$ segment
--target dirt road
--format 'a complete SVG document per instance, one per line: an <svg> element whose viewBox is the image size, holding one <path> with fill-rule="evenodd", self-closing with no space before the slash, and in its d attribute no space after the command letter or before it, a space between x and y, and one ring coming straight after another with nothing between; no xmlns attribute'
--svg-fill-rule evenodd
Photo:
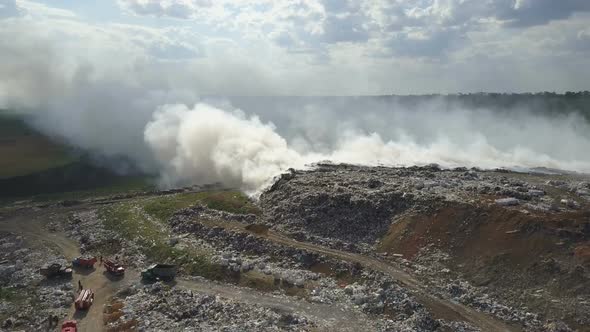
<svg viewBox="0 0 590 332"><path fill-rule="evenodd" d="M417 279L399 267L392 264L375 258L353 253L341 251L310 243L300 242L272 231L261 233L249 232L242 223L216 222L213 226L219 226L236 231L246 232L263 237L280 244L323 254L347 261L360 264L368 268L388 274L397 280L436 316L450 320L462 320L468 322L484 331L520 331L519 327L511 326L496 318L448 299L441 299L430 294ZM289 312L299 312L323 321L333 321L340 331L355 331L367 329L368 321L363 315L349 311L345 312L334 306L311 304L307 302L281 297L277 297L251 290L204 281L178 280L178 286L208 294L248 303L257 304ZM80 210L88 207L79 206L75 208L54 208L13 215L0 222L0 230L6 230L21 234L34 243L52 246L68 259L72 259L80 254L78 244L61 233L46 232L44 225L47 221L46 215L51 212L64 214L75 209ZM79 320L84 331L102 331L102 308L104 303L121 287L139 280L137 272L129 270L125 278L119 281L111 281L103 274L104 269L100 267L94 271L75 270L73 281L77 288L77 280L81 281L84 287L95 290L95 302L88 312L77 314L72 306L72 316Z"/></svg>
<svg viewBox="0 0 590 332"><path fill-rule="evenodd" d="M202 279L188 280L178 279L175 283L177 287L188 289L201 293L265 307L288 313L299 313L327 324L321 331L354 331L371 330L371 325L365 314L333 305L313 304L305 301L283 296L275 296L249 289L226 284L220 284ZM70 316L77 320L81 331L95 332L104 331L102 310L104 305L118 290L127 285L140 283L139 273L130 269L126 270L125 278L118 280L112 280L108 278L103 267L99 267L97 262L96 268L91 270L75 269L72 281L73 285L77 289L78 279L84 287L93 289L95 293L95 301L88 311L76 311L72 304ZM15 215L0 221L0 230L13 232L22 235L29 245L40 248L49 247L64 255L66 259L70 260L80 255L78 243L68 238L63 233L47 231L45 225L47 221L47 211L41 211Z"/></svg>
<svg viewBox="0 0 590 332"><path fill-rule="evenodd" d="M225 298L275 309L275 310L287 313L292 313L296 312L309 317L313 317L322 322L329 322L329 331L358 331L371 330L367 317L361 313L334 305L321 304L317 304L292 298L287 298L283 296L275 296L246 288L212 282L205 280L193 281L195 280L178 280L177 285L181 287L201 293L215 295Z"/></svg>
<svg viewBox="0 0 590 332"><path fill-rule="evenodd" d="M407 272L389 262L384 261L363 255L338 250L310 243L297 241L270 230L263 232L253 232L245 229L245 225L237 222L230 222L204 221L203 223L209 226L216 226L225 228L230 230L249 233L261 237L266 238L276 243L309 251L323 254L349 262L358 263L367 268L384 273L394 278L407 289L424 305L434 314L439 317L450 320L460 320L468 322L484 331L498 332L501 331L520 331L521 329L515 326L511 326L496 318L448 299L441 299L430 294L428 290L421 286L420 282Z"/></svg>
<svg viewBox="0 0 590 332"><path fill-rule="evenodd" d="M129 282L129 277L116 281L111 281L104 274L104 268L97 263L93 269L75 268L73 274L72 281L74 289L77 289L78 281L82 282L83 287L92 289L95 294L95 299L93 304L88 311L77 311L72 304L69 316L77 320L81 331L102 331L102 309L109 297L113 295L116 290ZM27 213L27 214L15 216L0 222L0 230L13 232L22 235L27 243L31 246L43 249L47 247L54 249L62 255L69 261L80 255L78 243L66 237L63 233L53 232L48 232L45 227L46 219L43 214L33 213Z"/></svg>

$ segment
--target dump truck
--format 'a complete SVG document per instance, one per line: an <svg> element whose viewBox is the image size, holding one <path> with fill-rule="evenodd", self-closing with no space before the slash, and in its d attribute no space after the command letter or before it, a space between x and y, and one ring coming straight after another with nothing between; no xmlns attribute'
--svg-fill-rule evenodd
<svg viewBox="0 0 590 332"><path fill-rule="evenodd" d="M107 259L102 263L107 271L111 274L116 276L120 276L124 275L125 269L119 262Z"/></svg>
<svg viewBox="0 0 590 332"><path fill-rule="evenodd" d="M87 268L93 268L97 260L96 257L85 256L81 256L76 258L72 261L73 266Z"/></svg>
<svg viewBox="0 0 590 332"><path fill-rule="evenodd" d="M45 265L40 269L40 274L48 278L59 277L71 277L72 275L72 270L70 267L64 266L58 263L53 263Z"/></svg>
<svg viewBox="0 0 590 332"><path fill-rule="evenodd" d="M175 278L176 272L176 266L168 264L155 264L141 272L142 279L146 281L160 281L158 280L167 281L171 281Z"/></svg>
<svg viewBox="0 0 590 332"><path fill-rule="evenodd" d="M78 310L87 310L92 304L94 300L94 292L90 289L84 289L82 290L81 290L77 297L75 301L75 308Z"/></svg>
<svg viewBox="0 0 590 332"><path fill-rule="evenodd" d="M65 321L64 321L61 327L61 332L77 332L77 321L75 320L67 320Z"/></svg>

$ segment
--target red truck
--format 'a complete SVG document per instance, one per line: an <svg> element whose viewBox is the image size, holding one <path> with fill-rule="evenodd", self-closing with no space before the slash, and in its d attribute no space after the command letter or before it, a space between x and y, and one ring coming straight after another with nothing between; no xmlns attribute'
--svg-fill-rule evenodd
<svg viewBox="0 0 590 332"><path fill-rule="evenodd" d="M119 262L107 259L102 263L107 271L113 275L117 276L121 276L124 275L125 269Z"/></svg>
<svg viewBox="0 0 590 332"><path fill-rule="evenodd" d="M73 266L87 268L92 268L96 262L97 261L96 257L82 256L75 258L72 262Z"/></svg>
<svg viewBox="0 0 590 332"><path fill-rule="evenodd" d="M92 304L94 300L94 292L90 289L83 289L78 295L78 296L75 301L75 308L78 310L87 310Z"/></svg>
<svg viewBox="0 0 590 332"><path fill-rule="evenodd" d="M67 320L66 322L65 320L61 327L61 332L77 332L77 321L75 320Z"/></svg>

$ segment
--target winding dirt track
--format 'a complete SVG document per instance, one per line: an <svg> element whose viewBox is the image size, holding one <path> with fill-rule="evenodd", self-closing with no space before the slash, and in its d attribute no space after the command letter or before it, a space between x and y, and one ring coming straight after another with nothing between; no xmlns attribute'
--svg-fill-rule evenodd
<svg viewBox="0 0 590 332"><path fill-rule="evenodd" d="M249 289L226 284L221 284L201 279L188 280L178 279L175 283L177 287L188 289L201 293L261 306L288 313L300 313L324 323L320 331L368 331L372 330L367 316L361 313L334 305L314 304L301 300L268 294ZM76 311L72 304L70 317L75 318L79 323L79 330L92 332L97 331L104 331L102 310L103 306L116 291L127 285L140 283L138 272L128 269L124 278L120 280L110 280L104 273L104 268L100 267L90 271L75 270L72 282L76 288L79 279L84 287L93 289L95 293L95 301L88 311L84 312ZM0 221L0 231L8 231L22 235L30 246L41 248L51 247L70 260L80 255L78 243L68 238L62 233L48 232L45 227L47 210L16 215ZM63 213L73 209L54 210L50 211Z"/></svg>
<svg viewBox="0 0 590 332"><path fill-rule="evenodd" d="M88 311L77 311L72 304L70 309L70 316L78 321L80 331L103 331L102 310L103 306L111 295L119 288L128 282L129 278L124 279L117 281L110 281L107 277L103 275L104 269L97 262L96 268L91 270L81 269L74 269L74 274L72 279L73 287L77 287L78 280L82 283L83 287L92 289L95 294L95 299L93 304ZM45 220L44 215L28 213L25 215L19 215L0 222L0 230L13 232L22 235L30 246L42 248L49 247L61 254L69 261L80 255L78 243L68 238L63 233L47 232L44 226Z"/></svg>
<svg viewBox="0 0 590 332"><path fill-rule="evenodd" d="M335 305L317 304L304 301L286 298L282 296L274 296L249 289L225 284L220 284L204 280L198 281L190 280L178 280L177 285L181 287L202 293L216 295L225 298L275 309L275 310L288 313L298 313L317 318L321 322L328 322L327 327L322 327L321 331L371 331L371 326L366 316L359 312L346 309Z"/></svg>
<svg viewBox="0 0 590 332"><path fill-rule="evenodd" d="M353 253L341 251L310 243L300 242L272 231L261 234L246 230L244 224L227 222L215 222L213 226L220 226L231 230L250 233L283 245L299 248L331 256L342 260L360 264L368 268L388 274L397 280L436 316L450 320L460 320L468 322L484 331L519 331L522 329L507 324L496 318L448 299L442 299L432 295L422 286L418 280L397 266L378 259ZM352 311L345 311L332 305L321 305L270 295L252 290L200 280L178 280L178 286L207 294L214 295L242 302L260 305L288 312L298 312L320 320L333 322L333 329L339 331L354 331L371 330L366 316ZM15 215L0 221L0 229L21 234L34 243L50 245L63 254L69 260L79 255L78 244L61 233L51 233L46 231L44 225L47 221L45 217L48 213L64 213L76 210L81 210L92 207L93 204L86 204L72 208L49 208ZM83 331L102 331L102 306L118 289L125 285L138 282L138 272L129 270L122 281L109 281L103 274L103 269L99 268L91 273L75 273L73 282L81 281L83 286L95 290L95 303L86 314L76 313L72 306L72 313L80 322Z"/></svg>
<svg viewBox="0 0 590 332"><path fill-rule="evenodd" d="M519 331L523 329L509 325L498 319L487 314L448 299L441 299L431 294L423 287L417 279L399 267L387 262L374 258L362 255L338 250L310 243L297 241L270 230L263 233L253 232L245 229L245 225L237 222L226 222L204 221L203 224L210 226L216 226L225 228L229 230L244 232L268 239L276 243L309 251L324 254L342 260L360 264L370 269L384 273L394 278L407 289L424 305L434 314L439 317L450 320L460 320L468 322L484 331L496 332L503 331Z"/></svg>

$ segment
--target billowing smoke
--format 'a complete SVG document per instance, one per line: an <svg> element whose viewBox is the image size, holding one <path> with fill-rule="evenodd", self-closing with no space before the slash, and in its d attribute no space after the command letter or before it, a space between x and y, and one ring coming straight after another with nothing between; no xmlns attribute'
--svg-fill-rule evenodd
<svg viewBox="0 0 590 332"><path fill-rule="evenodd" d="M186 183L213 182L221 182L227 185L252 190L259 188L273 176L290 167L300 167L304 165L304 157L288 147L286 140L276 133L272 125L262 123L257 116L247 117L243 112L237 111L230 113L205 104L197 104L191 109L183 105L170 105L161 107L154 115L154 119L145 127L145 139L161 166L163 184L170 186Z"/></svg>
<svg viewBox="0 0 590 332"><path fill-rule="evenodd" d="M219 182L253 191L265 185L269 179L290 167L300 168L310 163L324 160L357 164L403 166L436 163L446 167L461 166L489 168L498 167L543 167L590 172L590 159L584 152L590 144L590 125L576 113L559 117L537 115L521 110L513 115L487 110L467 110L459 108L444 110L440 101L426 102L412 111L392 102L379 103L366 99L347 103L351 108L334 109L334 101L342 107L341 101L350 98L336 98L330 101L317 100L309 104L298 98L288 98L292 106L316 110L307 114L303 111L274 109L274 118L282 124L278 127L269 122L263 122L254 112L250 115L225 105L225 110L203 103L190 107L183 105L166 105L159 108L145 130L145 140L159 162L164 186L190 183ZM259 101L258 106L263 108L269 105ZM261 113L270 114L268 109Z"/></svg>
<svg viewBox="0 0 590 332"><path fill-rule="evenodd" d="M19 2L48 12L38 17L26 8L19 8L18 17L0 18L0 108L26 113L34 125L49 135L99 156L129 158L143 171L159 174L162 186L171 186L217 182L251 191L257 190L276 175L290 167L299 168L314 162L327 160L360 164L405 165L437 163L443 166L512 167L546 167L590 173L590 124L575 111L548 113L542 103L503 107L470 106L440 98L416 98L408 100L389 98L242 97L212 98L203 95L238 95L247 94L282 95L295 86L303 86L312 94L317 94L323 81L317 79L322 74L314 72L302 76L296 71L279 71L229 49L219 57L173 60L156 56L152 51L167 46L178 32L118 25L92 25L34 3L23 1ZM355 83L339 79L336 88L350 92Z"/></svg>
<svg viewBox="0 0 590 332"><path fill-rule="evenodd" d="M0 107L24 112L31 116L33 124L49 135L97 155L109 157L123 156L134 161L138 169L159 174L162 187L219 182L253 192L264 186L276 175L290 167L301 168L314 162L327 160L359 164L401 166L434 163L444 166L511 167L545 167L590 173L590 126L587 120L574 111L554 114L526 105L499 110L469 107L439 99L425 98L409 105L396 99L343 97L339 98L286 97L264 98L214 98L200 97L193 90L155 83L152 79L135 81L118 75L96 76L94 65L84 64L63 72L43 70L52 67L48 57L28 59L26 54L17 49L0 56L6 58L0 87L20 86L0 91ZM27 64L41 62L34 67ZM22 70L7 70L14 67Z"/></svg>

